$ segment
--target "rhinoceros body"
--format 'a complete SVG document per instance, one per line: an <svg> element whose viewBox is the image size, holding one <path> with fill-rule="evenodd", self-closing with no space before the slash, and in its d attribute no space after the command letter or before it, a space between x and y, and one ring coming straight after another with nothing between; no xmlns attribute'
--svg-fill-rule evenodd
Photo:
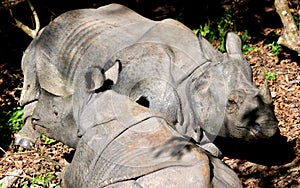
<svg viewBox="0 0 300 188"><path fill-rule="evenodd" d="M144 107L131 100L126 96L122 95L110 90L93 94L83 108L76 125L70 118L72 111L69 107L70 98L54 96L46 91L42 90L40 96L41 101L36 106L37 111L33 114L41 118L38 122L33 122L36 130L40 132L46 132L50 135L67 143L70 141L76 142L73 137L76 133L77 125L82 126L85 128L82 138L77 137L76 151L71 163L64 171L62 177L62 187L162 187L242 187L238 178L234 172L219 159L214 157L200 149L199 146L192 142L187 138L178 133L166 119L163 114ZM63 132L67 121L68 131ZM64 133L58 135L56 133L61 131ZM52 118L51 114L57 114ZM43 126L47 124L48 122L49 126Z"/></svg>
<svg viewBox="0 0 300 188"><path fill-rule="evenodd" d="M260 90L253 84L251 69L241 54L241 42L238 36L233 33L228 33L226 45L227 53L222 54L214 49L204 38L195 36L191 30L175 20L152 21L141 16L126 7L116 4L112 4L96 9L73 10L63 14L54 20L40 32L37 38L33 40L25 52L22 61L22 67L24 74L24 84L20 102L24 107L24 126L16 137L15 143L27 147L36 140L38 133L42 133L61 141L77 149L73 161L66 171L63 180L65 187L74 185L79 187L86 186L93 187L118 186L137 187L150 186L162 182L173 187L182 187L181 182L186 182L186 185L238 187L240 184L235 174L219 160L204 152L198 145L216 156L219 152L212 143L215 136L229 137L250 140L271 137L277 129L277 121L274 115L270 93L267 87Z"/></svg>
<svg viewBox="0 0 300 188"><path fill-rule="evenodd" d="M198 38L185 26L174 20L152 21L141 16L124 6L113 4L96 9L85 9L70 11L60 16L43 29L37 38L30 44L23 57L22 64L24 75L24 85L20 103L25 106L25 125L17 137L16 144L28 146L36 135L32 129L31 124L36 102L39 98L41 89L60 97L73 96L69 105L73 105L73 117L76 123L82 109L91 94L108 82L105 76L111 68L117 66L117 72L112 76L117 78L114 83L107 86L120 94L127 95L133 100L152 109L163 113L168 120L180 134L189 136L197 142L208 143L212 142L214 136L230 137L251 140L263 137L267 138L272 136L277 129L277 121L271 106L271 98L267 87L261 91L253 84L251 70L241 53L241 46L239 37L232 33L228 34L226 46L228 53L222 54L217 51L203 38ZM83 92L78 83L83 82L78 77L86 73L84 79L90 80L88 92ZM78 135L82 136L84 128L78 126ZM33 121L40 119L37 115Z"/></svg>
<svg viewBox="0 0 300 188"><path fill-rule="evenodd" d="M21 98L20 103L25 106L25 122L24 131L20 131L20 135L27 137L27 139L17 138L17 142L26 145L30 144L25 140L30 140L30 126L34 105L29 105L39 99L40 89L41 88L57 96L64 96L73 95L77 83L74 81L79 74L90 68L97 68L103 73L116 63L114 55L118 52L140 42L142 43L165 44L185 49L187 54L198 61L204 63L205 61L199 48L199 44L195 35L183 25L173 20L165 20L161 22L156 22L145 18L122 6L116 5L110 5L97 9L87 9L71 11L60 16L43 29L38 37L30 44L23 57L22 64L24 75L24 85ZM180 71L189 73L200 64L194 62L190 63L179 65L186 68ZM186 38L182 44L177 44L177 37ZM147 72L152 72L150 64L148 69L138 71Z"/></svg>
<svg viewBox="0 0 300 188"><path fill-rule="evenodd" d="M34 141L36 134L32 127L32 122L41 121L41 115L37 115L36 104L44 102L40 99L42 90L59 98L68 98L71 114L61 114L61 119L68 117L64 123L56 120L55 124L63 124L67 133L70 122L77 124L77 135L69 138L68 144L75 147L77 143L77 137L82 137L87 130L84 124L79 125L79 117L92 94L106 87L114 90L151 109L162 113L178 133L193 138L196 142L204 145L213 141L214 136L240 138L246 140L271 137L277 131L277 121L271 106L272 100L267 87L260 91L253 83L251 69L241 54L241 42L238 36L232 33L228 33L226 45L227 53L223 54L217 51L203 38L198 38L185 26L174 20L152 21L141 16L124 6L113 4L96 9L85 9L70 11L58 17L42 30L36 39L30 44L25 53L22 62L22 66L24 74L24 84L20 103L25 106L25 124L16 139L16 144L27 146ZM105 76L117 65L117 71L112 76L116 78L112 84ZM64 138L64 133L56 131L57 138ZM82 86L82 82L87 85L86 89ZM57 118L57 111L52 118ZM50 126L48 122L44 127ZM210 152L215 153L214 149Z"/></svg>

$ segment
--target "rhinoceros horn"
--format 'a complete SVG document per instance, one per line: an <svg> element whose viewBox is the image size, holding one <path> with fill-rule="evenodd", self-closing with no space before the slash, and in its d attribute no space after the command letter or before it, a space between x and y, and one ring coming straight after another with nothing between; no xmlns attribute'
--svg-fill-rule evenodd
<svg viewBox="0 0 300 188"><path fill-rule="evenodd" d="M267 80L265 80L264 87L260 90L259 95L265 104L272 104L272 97L269 89Z"/></svg>

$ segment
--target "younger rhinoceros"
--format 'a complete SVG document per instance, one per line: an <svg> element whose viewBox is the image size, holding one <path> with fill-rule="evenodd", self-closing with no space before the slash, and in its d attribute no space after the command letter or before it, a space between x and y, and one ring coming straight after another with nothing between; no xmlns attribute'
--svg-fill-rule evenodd
<svg viewBox="0 0 300 188"><path fill-rule="evenodd" d="M241 41L235 33L228 33L226 45L227 53L222 54L216 50L202 37L197 38L192 31L177 21L170 19L159 21L150 20L121 5L113 4L95 9L83 9L70 11L61 15L44 28L28 47L23 56L22 65L24 76L24 84L20 103L25 106L25 125L16 138L16 144L27 146L34 142L36 136L32 128L32 123L39 120L38 116L32 117L36 104L40 99L41 90L55 96L69 98L73 117L66 120L77 122L83 108L92 94L104 88L103 84L121 94L128 96L133 100L156 111L161 112L180 134L193 138L196 142L204 144L212 142L214 136L230 137L248 140L271 137L277 131L277 122L271 104L272 100L267 86L261 91L253 84L251 70L241 52ZM89 87L89 92L78 92L86 94L73 96L76 91L83 89L77 86L83 72L86 80L90 80ZM78 137L82 136L85 130L78 126ZM114 82L110 85L106 76L111 74ZM65 125L67 132L69 126ZM214 153L219 153L209 148ZM117 68L115 72L110 70ZM70 114L61 114L65 116ZM63 134L59 132L55 134Z"/></svg>

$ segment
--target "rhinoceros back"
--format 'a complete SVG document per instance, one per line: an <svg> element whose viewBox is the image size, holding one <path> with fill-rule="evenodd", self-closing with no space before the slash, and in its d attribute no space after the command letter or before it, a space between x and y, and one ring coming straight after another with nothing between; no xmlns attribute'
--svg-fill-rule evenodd
<svg viewBox="0 0 300 188"><path fill-rule="evenodd" d="M149 30L138 42L119 51L112 57L112 61L119 61L122 67L117 81L113 88L116 92L129 96L132 100L136 101L145 106L157 111L162 112L173 125L178 124L179 132L186 134L191 135L187 129L193 129L196 125L188 99L189 94L186 93L188 87L189 79L195 70L204 68L209 62L204 56L197 38L191 31L183 27L173 20L167 19L158 23Z"/></svg>
<svg viewBox="0 0 300 188"><path fill-rule="evenodd" d="M32 100L32 89L36 94L34 100L37 100L39 87L57 96L64 96L73 95L80 80L77 75L81 75L91 67L96 67L104 72L114 65L117 61L121 61L122 67L115 89L120 93L129 95L127 91L133 91L131 95L140 96L139 92L144 92L144 86L148 87L150 92L154 93L153 97L156 101L153 107L159 111L175 115L169 118L171 122L179 121L189 123L188 119L191 115L178 112L178 104L180 110L189 111L190 107L185 96L186 80L193 72L207 62L206 58L201 50L198 38L184 25L172 19L168 19L161 21L152 21L121 5L112 4L98 9L83 9L66 12L54 20L40 32L39 36L35 39L26 51L23 58L24 82L31 82L32 87L24 86L22 93L22 104L29 104ZM149 79L157 79L149 85ZM177 118L184 115L188 117Z"/></svg>
<svg viewBox="0 0 300 188"><path fill-rule="evenodd" d="M121 49L135 42L139 38L156 23L141 16L129 9L120 5L113 4L97 9L83 9L70 11L61 15L42 30L38 37L34 40L32 45L27 49L27 53L35 51L34 60L29 56L24 56L23 63L25 65L35 61L35 67L37 71L38 79L42 88L58 96L73 94L73 81L76 74L83 71L88 67L95 66L104 67L110 57L116 50Z"/></svg>

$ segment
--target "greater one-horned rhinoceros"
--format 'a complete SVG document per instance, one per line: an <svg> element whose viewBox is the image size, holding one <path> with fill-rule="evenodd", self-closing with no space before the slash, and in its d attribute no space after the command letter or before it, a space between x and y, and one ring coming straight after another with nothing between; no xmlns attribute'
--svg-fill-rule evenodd
<svg viewBox="0 0 300 188"><path fill-rule="evenodd" d="M214 136L230 137L248 140L271 137L277 131L277 121L272 108L272 100L267 86L260 91L253 83L251 70L241 52L241 40L235 33L228 33L226 40L227 53L222 54L216 50L202 37L197 38L192 31L177 21L170 19L159 21L153 21L145 18L126 7L116 4L112 4L96 9L88 9L74 10L63 14L54 20L40 32L37 38L33 40L23 55L22 65L24 76L24 84L20 103L25 106L24 127L16 137L16 143L26 147L35 140L35 134L30 123L40 121L38 116L32 117L36 103L40 100L40 94L42 90L56 96L65 98L70 97L68 105L72 105L73 115L68 118L77 123L80 114L91 94L105 88L100 88L103 84L121 94L128 96L133 100L152 109L163 113L168 120L180 134L193 138L196 142L204 145L213 141ZM83 90L76 85L80 82L79 75L87 72L84 79L91 80L88 94L73 96L76 90ZM83 135L84 130L79 125L78 133L75 137ZM217 150L209 148L211 152L218 154ZM71 141L70 145L75 146L77 142ZM108 74L111 80L106 79ZM62 131L55 134L64 134ZM70 131L66 127L65 131Z"/></svg>
<svg viewBox="0 0 300 188"><path fill-rule="evenodd" d="M219 159L212 156L200 148L198 144L180 134L174 129L174 125L169 122L162 113L150 109L130 100L128 96L121 95L111 90L100 91L90 94L90 89L101 82L95 83L91 80L86 78L92 75L101 77L102 73L97 71L97 68L91 68L86 72L79 75L77 79L81 80L76 87L74 94L70 96L55 96L42 88L32 116L34 129L40 133L45 133L49 136L75 147L76 151L71 163L64 171L62 176L62 187L112 187L132 188L137 187L218 187L242 187L241 183L235 173ZM73 98L77 98L89 96L82 107L76 122L73 116L72 102ZM76 136L79 127L81 131L81 137Z"/></svg>
<svg viewBox="0 0 300 188"><path fill-rule="evenodd" d="M78 119L78 125L83 127L82 137L77 139L78 143L76 147L76 151L71 163L65 170L62 176L62 187L79 188L84 187L88 188L101 187L120 187L124 188L143 187L147 188L170 187L242 187L238 178L234 172L219 159L211 156L202 150L196 145L173 129L173 125L168 123L163 114L144 107L129 99L127 96L121 95L111 90L92 94L87 103L82 107L82 111ZM68 106L69 98L54 96L42 90L40 95L41 99L37 104L35 114L42 118L34 123L36 130L42 132L46 131L48 135L67 143L71 140L77 127L75 123L67 125L70 131L65 131L63 136L55 133L64 129L64 122L69 118L61 119L61 114L70 114L71 110ZM51 116L51 114L56 114L56 116ZM56 124L56 122L61 122L61 124ZM54 125L49 127L47 124Z"/></svg>

